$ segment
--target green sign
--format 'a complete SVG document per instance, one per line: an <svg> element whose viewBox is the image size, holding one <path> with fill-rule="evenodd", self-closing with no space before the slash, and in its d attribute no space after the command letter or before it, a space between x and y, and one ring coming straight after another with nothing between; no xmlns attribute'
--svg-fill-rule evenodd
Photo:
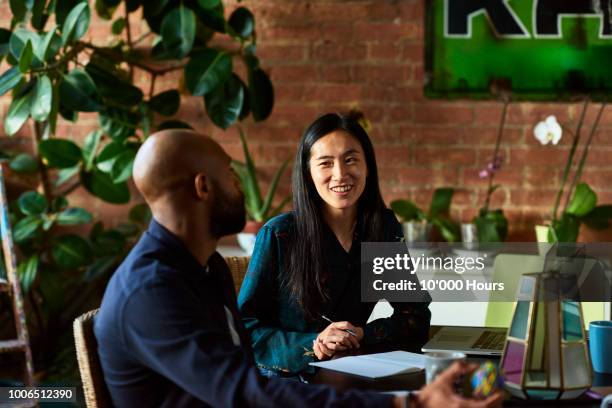
<svg viewBox="0 0 612 408"><path fill-rule="evenodd" d="M569 99L588 94L597 100L605 99L612 91L612 33L611 22L612 0L427 0L426 5L426 44L425 61L426 79L425 92L427 96L439 98L492 98L496 88L510 89L516 98L526 100L552 100Z"/></svg>

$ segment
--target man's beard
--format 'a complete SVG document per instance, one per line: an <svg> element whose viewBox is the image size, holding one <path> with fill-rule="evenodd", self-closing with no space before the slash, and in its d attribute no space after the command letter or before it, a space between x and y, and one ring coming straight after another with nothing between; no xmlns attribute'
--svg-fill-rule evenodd
<svg viewBox="0 0 612 408"><path fill-rule="evenodd" d="M215 185L215 198L211 211L211 232L214 237L219 238L242 231L246 222L246 212L244 202L244 196L241 194L235 197L231 197L224 191L220 187L216 182Z"/></svg>

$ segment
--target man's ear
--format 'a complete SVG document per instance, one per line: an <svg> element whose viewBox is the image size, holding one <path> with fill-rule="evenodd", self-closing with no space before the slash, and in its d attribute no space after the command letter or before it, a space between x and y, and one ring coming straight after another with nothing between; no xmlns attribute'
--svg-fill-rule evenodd
<svg viewBox="0 0 612 408"><path fill-rule="evenodd" d="M207 199L210 193L210 182L204 173L200 173L195 176L194 183L195 191L198 198L203 199Z"/></svg>

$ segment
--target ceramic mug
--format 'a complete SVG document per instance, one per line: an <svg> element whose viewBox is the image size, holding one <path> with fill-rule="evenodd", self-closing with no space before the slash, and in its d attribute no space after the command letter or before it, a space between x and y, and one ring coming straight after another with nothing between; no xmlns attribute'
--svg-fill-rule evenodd
<svg viewBox="0 0 612 408"><path fill-rule="evenodd" d="M612 350L612 321L592 321L589 325L589 345L592 364L594 371L600 373L612 373L612 358L610 355L610 350Z"/></svg>
<svg viewBox="0 0 612 408"><path fill-rule="evenodd" d="M450 366L456 361L465 361L466 357L465 353L453 351L441 351L437 352L431 352L425 353L425 360L426 382L428 384L432 382L436 377Z"/></svg>

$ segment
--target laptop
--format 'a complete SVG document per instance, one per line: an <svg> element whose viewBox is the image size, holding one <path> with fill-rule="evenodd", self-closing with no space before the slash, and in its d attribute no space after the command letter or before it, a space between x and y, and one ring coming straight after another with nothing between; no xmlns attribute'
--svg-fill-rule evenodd
<svg viewBox="0 0 612 408"><path fill-rule="evenodd" d="M507 328L493 328L459 327L447 326L440 329L422 348L422 352L453 351L463 352L469 355L501 356L507 335Z"/></svg>

